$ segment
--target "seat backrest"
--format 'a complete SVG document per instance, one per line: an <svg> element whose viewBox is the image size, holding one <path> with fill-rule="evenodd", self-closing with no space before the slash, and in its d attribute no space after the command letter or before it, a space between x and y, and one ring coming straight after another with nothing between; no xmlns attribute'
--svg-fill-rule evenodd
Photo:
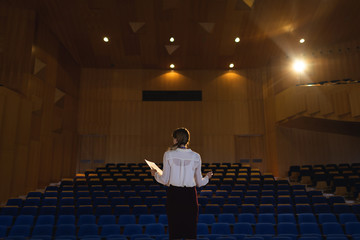
<svg viewBox="0 0 360 240"><path fill-rule="evenodd" d="M254 234L252 226L250 223L243 222L239 222L234 224L233 229L234 234L241 234L252 235Z"/></svg>

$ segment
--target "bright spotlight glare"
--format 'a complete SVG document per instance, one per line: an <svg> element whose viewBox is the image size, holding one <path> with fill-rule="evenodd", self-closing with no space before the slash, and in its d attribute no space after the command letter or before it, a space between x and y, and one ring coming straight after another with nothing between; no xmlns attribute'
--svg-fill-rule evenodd
<svg viewBox="0 0 360 240"><path fill-rule="evenodd" d="M240 38L238 37L236 37L235 40L236 43L240 42Z"/></svg>
<svg viewBox="0 0 360 240"><path fill-rule="evenodd" d="M305 39L303 38L299 40L300 43L304 43L305 41Z"/></svg>
<svg viewBox="0 0 360 240"><path fill-rule="evenodd" d="M170 42L174 42L175 41L174 37L171 37L170 40Z"/></svg>
<svg viewBox="0 0 360 240"><path fill-rule="evenodd" d="M170 68L172 69L176 67L175 66L174 64L170 64Z"/></svg>
<svg viewBox="0 0 360 240"><path fill-rule="evenodd" d="M229 68L233 68L234 66L233 62L232 64L231 62L229 65Z"/></svg>
<svg viewBox="0 0 360 240"><path fill-rule="evenodd" d="M302 60L296 60L293 65L293 67L294 71L299 72L303 72L305 70L306 66L305 62Z"/></svg>
<svg viewBox="0 0 360 240"><path fill-rule="evenodd" d="M104 42L109 42L109 38L105 36L103 39Z"/></svg>

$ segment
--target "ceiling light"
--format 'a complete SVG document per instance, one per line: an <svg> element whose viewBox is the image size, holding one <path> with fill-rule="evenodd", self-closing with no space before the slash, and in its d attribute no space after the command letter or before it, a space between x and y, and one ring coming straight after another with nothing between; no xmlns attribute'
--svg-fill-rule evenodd
<svg viewBox="0 0 360 240"><path fill-rule="evenodd" d="M233 68L234 66L233 62L232 64L231 62L229 65L229 68Z"/></svg>
<svg viewBox="0 0 360 240"><path fill-rule="evenodd" d="M109 42L109 38L105 36L103 39L104 42Z"/></svg>
<svg viewBox="0 0 360 240"><path fill-rule="evenodd" d="M240 38L238 37L236 37L235 40L236 43L240 42Z"/></svg>
<svg viewBox="0 0 360 240"><path fill-rule="evenodd" d="M304 37L303 39L302 37L299 41L300 43L304 43L305 41Z"/></svg>
<svg viewBox="0 0 360 240"><path fill-rule="evenodd" d="M303 72L305 70L306 66L305 62L302 60L297 60L293 63L293 67L294 71L298 72L299 73Z"/></svg>
<svg viewBox="0 0 360 240"><path fill-rule="evenodd" d="M172 42L176 41L175 40L174 37L170 37L169 41Z"/></svg>
<svg viewBox="0 0 360 240"><path fill-rule="evenodd" d="M170 64L170 68L173 69L175 68L175 65L174 64Z"/></svg>

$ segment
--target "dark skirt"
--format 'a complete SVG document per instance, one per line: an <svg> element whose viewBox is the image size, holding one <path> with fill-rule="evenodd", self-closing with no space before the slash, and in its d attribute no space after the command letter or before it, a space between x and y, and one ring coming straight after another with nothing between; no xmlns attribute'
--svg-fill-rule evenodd
<svg viewBox="0 0 360 240"><path fill-rule="evenodd" d="M168 219L168 223L169 239L196 239L197 227L197 223L199 211L198 204L196 187L180 187L170 186L167 190L167 202L166 206Z"/></svg>

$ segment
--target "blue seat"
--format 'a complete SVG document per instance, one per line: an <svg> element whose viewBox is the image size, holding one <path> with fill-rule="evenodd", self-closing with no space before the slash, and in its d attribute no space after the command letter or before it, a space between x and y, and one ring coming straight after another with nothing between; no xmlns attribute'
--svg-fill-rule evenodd
<svg viewBox="0 0 360 240"><path fill-rule="evenodd" d="M17 216L19 211L19 207L17 206L3 206L5 207L1 208L1 210L0 214L3 215Z"/></svg>
<svg viewBox="0 0 360 240"><path fill-rule="evenodd" d="M269 223L259 223L255 224L255 236L258 236L266 238L273 237L275 234L275 229L273 224Z"/></svg>
<svg viewBox="0 0 360 240"><path fill-rule="evenodd" d="M224 204L222 208L222 212L224 213L228 213L237 214L239 213L239 210L238 205L234 204Z"/></svg>
<svg viewBox="0 0 360 240"><path fill-rule="evenodd" d="M55 216L57 212L57 207L55 206L43 206L39 208L39 215L51 215Z"/></svg>
<svg viewBox="0 0 360 240"><path fill-rule="evenodd" d="M327 237L340 237L345 236L342 227L339 223L330 222L328 223L323 223L322 226L323 234Z"/></svg>
<svg viewBox="0 0 360 240"><path fill-rule="evenodd" d="M332 213L321 213L319 214L318 215L318 219L320 224L326 223L329 222L336 222L336 223L338 222L336 216Z"/></svg>
<svg viewBox="0 0 360 240"><path fill-rule="evenodd" d="M247 196L249 195L245 196L243 200L244 202L244 204L251 204L258 205L259 203L259 198L256 196Z"/></svg>
<svg viewBox="0 0 360 240"><path fill-rule="evenodd" d="M76 204L77 206L86 205L92 205L92 199L89 197L80 197L79 199L78 197Z"/></svg>
<svg viewBox="0 0 360 240"><path fill-rule="evenodd" d="M242 222L237 222L239 223L235 223L233 227L233 234L239 234L243 236L252 236L254 234L252 226L250 223Z"/></svg>
<svg viewBox="0 0 360 240"><path fill-rule="evenodd" d="M199 223L212 224L216 222L215 215L213 214L199 214L198 221Z"/></svg>
<svg viewBox="0 0 360 240"><path fill-rule="evenodd" d="M296 203L295 208L297 214L306 213L313 213L313 209L312 208L309 204L297 204Z"/></svg>
<svg viewBox="0 0 360 240"><path fill-rule="evenodd" d="M35 225L54 225L55 223L55 216L53 215L39 215L36 221Z"/></svg>
<svg viewBox="0 0 360 240"><path fill-rule="evenodd" d="M260 213L262 214L258 214L258 221L256 222L261 223L270 223L275 225L276 223L275 217L274 214L270 213Z"/></svg>
<svg viewBox="0 0 360 240"><path fill-rule="evenodd" d="M139 217L138 224L140 224L144 225L156 223L156 219L155 215L149 214L151 215L140 215Z"/></svg>
<svg viewBox="0 0 360 240"><path fill-rule="evenodd" d="M230 204L242 205L241 204L242 200L240 196L230 196L227 198L227 202Z"/></svg>
<svg viewBox="0 0 360 240"><path fill-rule="evenodd" d="M13 218L13 216L5 215L0 215L0 226L3 226L8 227L12 225L13 223L14 216Z"/></svg>
<svg viewBox="0 0 360 240"><path fill-rule="evenodd" d="M294 209L292 205L290 204L278 204L277 207L277 214L290 213L294 214L292 213L294 213Z"/></svg>
<svg viewBox="0 0 360 240"><path fill-rule="evenodd" d="M110 204L114 207L118 205L124 205L128 204L126 202L126 198L124 197L114 197L110 199Z"/></svg>
<svg viewBox="0 0 360 240"><path fill-rule="evenodd" d="M38 208L40 207L36 206L25 206L20 209L20 213L18 214L23 215L29 215L36 216L38 213Z"/></svg>
<svg viewBox="0 0 360 240"><path fill-rule="evenodd" d="M166 206L163 204L155 204L157 205L152 205L150 208L150 214L160 215L162 214L166 214Z"/></svg>
<svg viewBox="0 0 360 240"><path fill-rule="evenodd" d="M274 205L270 204L260 204L259 209L259 214L266 213L268 213L275 214L275 210Z"/></svg>
<svg viewBox="0 0 360 240"><path fill-rule="evenodd" d="M204 236L205 234L205 236L209 234L209 226L207 224L203 223L198 223L197 226L197 235Z"/></svg>
<svg viewBox="0 0 360 240"><path fill-rule="evenodd" d="M75 207L73 206L69 206L63 205L65 206L61 206L60 205L58 214L61 215L75 215Z"/></svg>
<svg viewBox="0 0 360 240"><path fill-rule="evenodd" d="M205 206L205 208L204 213L207 214L220 214L221 212L220 206L217 204L209 204Z"/></svg>
<svg viewBox="0 0 360 240"><path fill-rule="evenodd" d="M69 206L73 206L75 203L75 201L73 197L63 197L65 198L61 198L59 201L59 205L62 206L68 205Z"/></svg>
<svg viewBox="0 0 360 240"><path fill-rule="evenodd" d="M139 215L148 214L148 210L147 205L135 205L132 210L132 214L137 215Z"/></svg>
<svg viewBox="0 0 360 240"><path fill-rule="evenodd" d="M44 197L41 203L41 206L57 206L58 200L56 197L46 197L45 199Z"/></svg>
<svg viewBox="0 0 360 240"><path fill-rule="evenodd" d="M230 213L221 213L223 214L219 214L218 217L218 221L219 223L223 223L234 224L236 222L234 214Z"/></svg>
<svg viewBox="0 0 360 240"><path fill-rule="evenodd" d="M255 204L242 204L241 209L241 213L248 213L257 214L257 209Z"/></svg>
<svg viewBox="0 0 360 240"><path fill-rule="evenodd" d="M169 225L168 224L168 219L167 215L163 214L165 215L160 215L158 218L158 223L160 223L164 225L165 226Z"/></svg>
<svg viewBox="0 0 360 240"><path fill-rule="evenodd" d="M108 239L112 237L115 238L122 237L121 233L121 229L120 225L114 224L110 224L108 225L104 225L102 226L100 235L103 237L106 237Z"/></svg>
<svg viewBox="0 0 360 240"><path fill-rule="evenodd" d="M80 205L77 210L77 214L78 216L85 215L93 215L94 213L93 206L91 205Z"/></svg>
<svg viewBox="0 0 360 240"><path fill-rule="evenodd" d="M312 204L326 203L326 204L328 203L326 197L325 197L321 195L322 196L312 196L311 199Z"/></svg>
<svg viewBox="0 0 360 240"><path fill-rule="evenodd" d="M124 226L128 224L136 224L136 219L135 215L126 214L124 215L120 215L118 220L118 224L121 226Z"/></svg>
<svg viewBox="0 0 360 240"><path fill-rule="evenodd" d="M4 226L0 224L0 238L5 238L7 235L8 227L6 226Z"/></svg>
<svg viewBox="0 0 360 240"><path fill-rule="evenodd" d="M346 223L345 224L345 233L352 236L356 236L360 237L360 222L348 222Z"/></svg>
<svg viewBox="0 0 360 240"><path fill-rule="evenodd" d="M97 206L96 206L95 210L95 214L96 216L107 215L111 215L113 214L113 210L111 206L112 205L99 205Z"/></svg>
<svg viewBox="0 0 360 240"><path fill-rule="evenodd" d="M144 199L144 204L148 205L146 206L150 206L154 205L159 204L159 198L155 196L146 196ZM200 204L200 201L199 202Z"/></svg>
<svg viewBox="0 0 360 240"><path fill-rule="evenodd" d="M298 214L298 222L299 224L304 223L317 223L317 220L315 215L311 213L300 213L302 214Z"/></svg>
<svg viewBox="0 0 360 240"><path fill-rule="evenodd" d="M53 234L53 225L51 224L47 224L49 225L36 225L33 230L32 233L32 238L47 239L51 239Z"/></svg>
<svg viewBox="0 0 360 240"><path fill-rule="evenodd" d="M352 210L350 206L344 203L334 203L333 208L333 213L337 214L346 213L352 213Z"/></svg>
<svg viewBox="0 0 360 240"><path fill-rule="evenodd" d="M15 225L11 227L8 237L19 237L28 238L30 236L31 226L29 225Z"/></svg>
<svg viewBox="0 0 360 240"><path fill-rule="evenodd" d="M41 199L39 198L41 197L30 197L28 198L24 201L23 206L40 206Z"/></svg>
<svg viewBox="0 0 360 240"><path fill-rule="evenodd" d="M61 215L58 217L57 224L58 225L75 225L75 223L76 219L74 215Z"/></svg>
<svg viewBox="0 0 360 240"><path fill-rule="evenodd" d="M213 193L213 191L211 190L203 190L200 192L200 196L212 197Z"/></svg>
<svg viewBox="0 0 360 240"><path fill-rule="evenodd" d="M81 225L78 231L78 234L77 234L79 238L90 237L98 237L98 225L96 224L85 224Z"/></svg>
<svg viewBox="0 0 360 240"><path fill-rule="evenodd" d="M278 219L278 223L292 223L296 224L297 222L295 218L295 215L290 213L286 213L284 214L279 214L277 215Z"/></svg>
<svg viewBox="0 0 360 240"><path fill-rule="evenodd" d="M300 233L303 237L308 236L321 237L322 234L318 225L316 222L311 222L309 223L299 223Z"/></svg>
<svg viewBox="0 0 360 240"><path fill-rule="evenodd" d="M23 205L23 199L19 198L11 198L7 200L6 206L13 206L22 207Z"/></svg>
<svg viewBox="0 0 360 240"><path fill-rule="evenodd" d="M295 223L289 223L281 222L283 223L278 223L277 228L277 233L279 237L289 237L294 240L296 240L299 233L297 227Z"/></svg>
<svg viewBox="0 0 360 240"><path fill-rule="evenodd" d="M336 203L345 203L345 201L344 197L340 196L330 196L328 199L328 201L330 205L334 205Z"/></svg>
<svg viewBox="0 0 360 240"><path fill-rule="evenodd" d="M133 206L138 205L142 205L143 203L143 201L141 197L139 196L130 196L132 197L128 197L128 201L127 199L128 205Z"/></svg>
<svg viewBox="0 0 360 240"><path fill-rule="evenodd" d="M275 205L275 198L272 196L262 196L260 199L260 203L263 204L270 204Z"/></svg>
<svg viewBox="0 0 360 240"><path fill-rule="evenodd" d="M210 198L211 203L214 204L224 205L225 204L225 200L224 196L214 196Z"/></svg>
<svg viewBox="0 0 360 240"><path fill-rule="evenodd" d="M151 236L160 236L165 234L165 229L164 225L163 225L159 223L151 223L153 224L149 224L145 226L145 234L147 234Z"/></svg>
<svg viewBox="0 0 360 240"><path fill-rule="evenodd" d="M27 225L32 226L34 223L34 218L35 220L34 216L30 215L19 215L15 220L14 225Z"/></svg>
<svg viewBox="0 0 360 240"><path fill-rule="evenodd" d="M291 204L292 206L293 202L290 196L278 196L277 201L278 204Z"/></svg>
<svg viewBox="0 0 360 240"><path fill-rule="evenodd" d="M103 225L116 224L116 219L115 215L101 215L98 220L98 225L103 226Z"/></svg>
<svg viewBox="0 0 360 240"><path fill-rule="evenodd" d="M80 226L84 224L96 224L96 216L94 215L89 215L83 214L85 215L80 215L78 221L77 225Z"/></svg>
<svg viewBox="0 0 360 240"><path fill-rule="evenodd" d="M340 224L346 224L348 222L357 222L359 221L357 217L354 213L343 213L339 214L339 220Z"/></svg>
<svg viewBox="0 0 360 240"><path fill-rule="evenodd" d="M227 223L213 223L211 226L211 234L214 234L227 235L231 234L230 225Z"/></svg>
<svg viewBox="0 0 360 240"><path fill-rule="evenodd" d="M255 214L251 213L242 213L238 215L238 222L241 223L245 223L256 224L256 221Z"/></svg>
<svg viewBox="0 0 360 240"><path fill-rule="evenodd" d="M323 203L325 204L315 204L313 205L314 211L315 214L324 213L332 213L331 207L327 204Z"/></svg>
<svg viewBox="0 0 360 240"><path fill-rule="evenodd" d="M130 237L133 235L137 234L141 234L143 233L142 226L138 224L126 224L124 228L123 235Z"/></svg>
<svg viewBox="0 0 360 240"><path fill-rule="evenodd" d="M310 200L308 196L295 196L294 199L294 203L297 204L310 204Z"/></svg>

